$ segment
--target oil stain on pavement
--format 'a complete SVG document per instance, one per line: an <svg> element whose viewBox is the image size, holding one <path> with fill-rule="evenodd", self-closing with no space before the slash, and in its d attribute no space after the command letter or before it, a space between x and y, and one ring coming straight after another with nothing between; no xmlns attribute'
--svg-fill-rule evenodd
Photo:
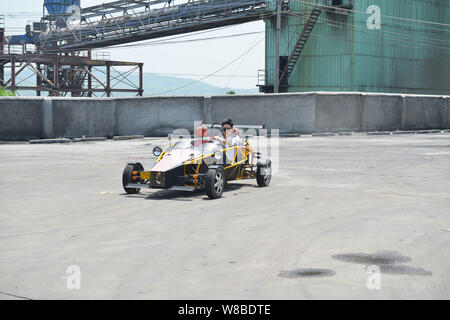
<svg viewBox="0 0 450 320"><path fill-rule="evenodd" d="M280 277L287 278L302 278L321 277L325 277L334 276L335 272L334 271L329 269L309 268L299 268L301 269L297 269L289 271L281 271L279 274Z"/></svg>
<svg viewBox="0 0 450 320"><path fill-rule="evenodd" d="M373 254L358 253L338 254L332 256L334 259L350 263L369 265L377 265L380 269L381 273L395 275L410 275L431 276L432 272L426 270L421 268L417 268L397 263L406 263L411 261L411 258L403 255L396 251L392 251L382 250L384 251L379 251Z"/></svg>

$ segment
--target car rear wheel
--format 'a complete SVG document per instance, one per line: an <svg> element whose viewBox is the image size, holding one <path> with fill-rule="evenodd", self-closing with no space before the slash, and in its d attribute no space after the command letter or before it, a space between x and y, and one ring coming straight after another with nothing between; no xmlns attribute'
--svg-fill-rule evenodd
<svg viewBox="0 0 450 320"><path fill-rule="evenodd" d="M269 160L265 160L267 161L263 164L258 164L257 166L256 177L257 183L259 187L266 187L270 184L271 180L272 169L271 166L271 161Z"/></svg>
<svg viewBox="0 0 450 320"><path fill-rule="evenodd" d="M210 199L216 199L221 197L223 193L224 187L225 189L226 178L225 173L223 168L219 167L220 168L212 168L207 171L206 178L205 191L207 195Z"/></svg>
<svg viewBox="0 0 450 320"><path fill-rule="evenodd" d="M139 163L134 163L136 164L128 164L125 168L123 172L122 183L123 183L123 187L126 193L131 194L135 194L139 193L141 189L139 188L128 188L126 187L129 183L136 182L132 180L132 172L135 171L142 171L144 170L143 166Z"/></svg>

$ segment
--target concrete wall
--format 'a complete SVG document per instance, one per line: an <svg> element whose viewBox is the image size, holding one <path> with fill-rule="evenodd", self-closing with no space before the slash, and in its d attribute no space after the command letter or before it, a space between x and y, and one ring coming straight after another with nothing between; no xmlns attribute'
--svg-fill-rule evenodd
<svg viewBox="0 0 450 320"><path fill-rule="evenodd" d="M176 96L172 97L113 98L38 98L0 97L0 140L22 140L38 138L95 136L106 136L140 134L148 136L165 135L177 128L193 129L194 121L198 120L208 124L231 116L236 124L264 125L269 129L279 129L281 133L302 133L347 131L446 129L450 128L450 96L432 96L354 93L294 93L275 95Z"/></svg>
<svg viewBox="0 0 450 320"><path fill-rule="evenodd" d="M203 119L203 107L204 97L192 96L185 97L183 96L176 96L172 97L159 97L151 98L147 97L128 99L115 99L116 135L125 135L142 134L147 136L162 135L166 135L176 128L184 128L193 129L193 123L194 121Z"/></svg>
<svg viewBox="0 0 450 320"><path fill-rule="evenodd" d="M116 118L115 113L116 101L113 99L99 99L77 98L72 98L56 99L51 99L53 118L53 137L80 137L84 135L89 137L98 136L109 137L114 135L116 131Z"/></svg>
<svg viewBox="0 0 450 320"><path fill-rule="evenodd" d="M256 125L260 125L264 124L267 129L280 129L281 132L291 133L292 132L302 132L300 133L312 132L315 130L316 108L316 102L317 98L316 94L288 94L281 96L269 95L243 96L215 96L211 98L211 119L204 119L208 122L219 121L226 118L232 118L235 124Z"/></svg>
<svg viewBox="0 0 450 320"><path fill-rule="evenodd" d="M403 124L405 128L412 129L437 129L442 128L445 124L446 120L442 113L445 107L444 105L445 99L439 96L433 97L423 97L407 96L404 98L405 108L404 122Z"/></svg>
<svg viewBox="0 0 450 320"><path fill-rule="evenodd" d="M362 113L362 131L385 131L402 130L402 124L403 97L398 95L367 95L363 96Z"/></svg>
<svg viewBox="0 0 450 320"><path fill-rule="evenodd" d="M317 131L358 131L362 129L362 109L361 94L320 94L317 96L316 113L316 120L315 122Z"/></svg>
<svg viewBox="0 0 450 320"><path fill-rule="evenodd" d="M43 134L42 98L27 98L5 97L0 97L0 140L18 140L35 139L41 137Z"/></svg>
<svg viewBox="0 0 450 320"><path fill-rule="evenodd" d="M443 128L450 128L450 97L447 97L443 100L445 101L443 105L444 105L444 110L442 113L443 124L442 125Z"/></svg>

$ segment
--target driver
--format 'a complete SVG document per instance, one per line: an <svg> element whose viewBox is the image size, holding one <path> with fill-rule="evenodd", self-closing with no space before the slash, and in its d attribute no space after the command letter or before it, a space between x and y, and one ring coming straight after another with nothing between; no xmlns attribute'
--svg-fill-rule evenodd
<svg viewBox="0 0 450 320"><path fill-rule="evenodd" d="M220 136L212 136L211 139L219 142L223 144L223 146L227 147L231 147L243 145L243 143L242 139L239 135L239 132L237 128L234 128L234 125L232 119L228 118L222 122L222 135Z"/></svg>

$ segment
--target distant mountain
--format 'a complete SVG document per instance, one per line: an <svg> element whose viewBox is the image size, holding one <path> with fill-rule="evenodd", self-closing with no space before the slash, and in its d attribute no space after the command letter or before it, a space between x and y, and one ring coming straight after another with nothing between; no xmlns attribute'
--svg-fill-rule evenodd
<svg viewBox="0 0 450 320"><path fill-rule="evenodd" d="M259 92L255 85L255 89L247 89L225 88L211 85L201 81L190 84L196 80L192 79L182 78L171 76L166 76L151 74L144 74L144 94L145 96L163 93L163 95L214 95L225 94L229 91L233 91L237 94L256 94ZM138 77L134 75L132 77L137 77L134 83L138 83Z"/></svg>
<svg viewBox="0 0 450 320"><path fill-rule="evenodd" d="M193 83L196 79L192 79L144 73L144 96L159 95L218 95L225 94L229 91L233 91L237 94L259 94L258 88L251 89L224 88L208 84L201 81ZM26 82L27 87L35 84L33 74L28 70L24 70L16 81L16 83L20 83L21 79L25 79L30 77ZM132 74L127 78L138 87L139 80L139 76L136 74ZM18 95L25 96L34 96L36 92L30 91L21 91ZM123 93L114 93L114 97L123 97L132 96L135 94ZM5 78L9 79L9 73L5 72ZM98 78L102 81L105 81L105 76ZM113 80L113 84L118 80Z"/></svg>

